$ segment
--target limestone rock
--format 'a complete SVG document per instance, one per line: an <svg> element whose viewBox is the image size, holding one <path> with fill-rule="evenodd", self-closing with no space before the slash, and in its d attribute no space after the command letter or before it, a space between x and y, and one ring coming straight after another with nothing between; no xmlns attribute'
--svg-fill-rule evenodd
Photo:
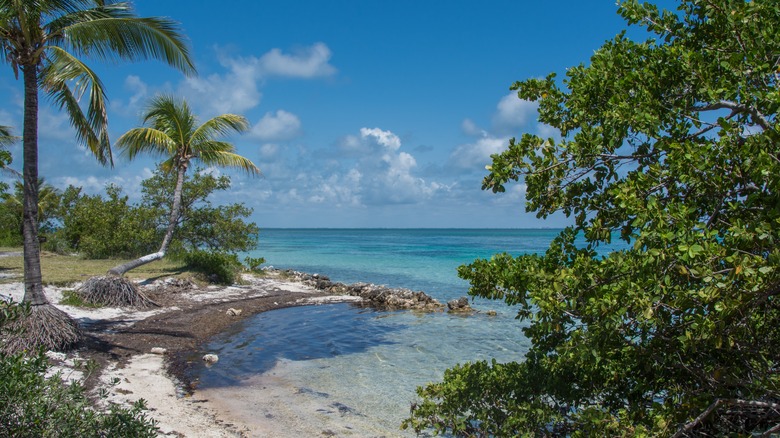
<svg viewBox="0 0 780 438"><path fill-rule="evenodd" d="M461 298L449 301L447 304L448 309L449 312L464 313L470 313L475 310L470 306L468 297L461 297Z"/></svg>

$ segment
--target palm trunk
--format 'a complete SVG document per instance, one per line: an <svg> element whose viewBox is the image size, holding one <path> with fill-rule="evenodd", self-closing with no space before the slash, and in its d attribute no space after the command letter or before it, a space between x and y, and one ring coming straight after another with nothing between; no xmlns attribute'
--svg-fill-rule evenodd
<svg viewBox="0 0 780 438"><path fill-rule="evenodd" d="M34 306L48 304L43 291L40 258L40 242L38 238L38 224L37 220L38 212L38 150L37 146L38 138L38 87L36 66L22 66L24 87L23 154L23 222L24 272L25 291L23 301Z"/></svg>
<svg viewBox="0 0 780 438"><path fill-rule="evenodd" d="M22 302L30 304L30 313L22 318L14 322L12 328L18 332L7 338L1 348L6 352L15 353L27 351L34 351L39 348L61 350L67 349L78 343L82 336L78 324L65 313L49 303L43 291L40 257L40 243L38 237L38 150L37 145L38 129L38 88L37 67L33 66L22 66L24 87L23 154L23 236L24 258L24 276L25 290Z"/></svg>
<svg viewBox="0 0 780 438"><path fill-rule="evenodd" d="M146 255L139 258L117 266L109 270L108 274L120 276L131 270L154 261L162 259L165 255L172 239L180 214L183 186L185 173L187 169L187 164L178 167L177 177L177 181L174 193L173 203L170 214L168 226L162 243L158 252Z"/></svg>

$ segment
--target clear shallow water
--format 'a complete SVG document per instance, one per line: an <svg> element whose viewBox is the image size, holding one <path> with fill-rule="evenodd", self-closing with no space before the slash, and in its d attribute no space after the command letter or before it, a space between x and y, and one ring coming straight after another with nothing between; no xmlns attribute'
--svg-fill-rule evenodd
<svg viewBox="0 0 780 438"><path fill-rule="evenodd" d="M383 312L342 304L289 308L256 315L214 338L201 349L219 354L220 360L214 367L192 370L201 390L220 389L224 391L210 393L209 397L230 397L232 388L250 399L255 395L258 402L272 394L297 406L297 413L265 412L267 418L283 415L300 415L296 423L311 421L313 428L300 431L329 430L343 434L400 436L398 426L408 413L417 386L441 380L444 370L458 363L494 358L501 362L521 360L529 346L513 311L500 303L480 299L472 304L479 310L497 310L498 316L490 317L483 313L465 317L443 313ZM457 277L457 266L500 252L518 254L544 252L557 230L325 230L265 230L261 233L260 248L250 255L266 258L267 265L327 275L333 280L346 283L367 282L424 291L443 302L466 295L468 284ZM262 404L246 403L247 409L264 409Z"/></svg>

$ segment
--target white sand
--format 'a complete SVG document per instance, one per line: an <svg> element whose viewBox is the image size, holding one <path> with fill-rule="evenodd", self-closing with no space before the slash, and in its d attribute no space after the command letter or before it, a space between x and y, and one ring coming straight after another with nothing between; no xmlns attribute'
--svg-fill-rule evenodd
<svg viewBox="0 0 780 438"><path fill-rule="evenodd" d="M196 437L265 437L306 436L315 429L290 427L297 422L303 412L284 412L283 405L293 409L295 394L269 394L268 407L258 413L272 410L275 414L258 423L256 418L244 418L232 415L228 406L211 403L207 399L207 394L196 394L192 398L181 395L175 380L166 372L163 355L143 354L132 357L121 369L117 363L110 363L100 376L101 388L108 389L108 398L103 402L112 402L129 406L139 399L144 399L149 410L146 414L155 420L161 436ZM258 297L268 295L269 291L307 292L314 293L314 288L298 283L248 276L243 279L250 284L243 286L194 288L185 297L195 302L226 302L240 298ZM63 291L79 286L75 285L67 288L46 287L44 291L49 301L84 325L106 320L122 321L122 325L129 325L155 314L179 309L172 307L147 311L135 311L117 308L84 309L59 304ZM56 363L50 374L60 372L65 380L82 380L84 371L78 366L81 359L76 352L68 354L49 352L49 357ZM0 299L11 299L18 302L22 300L24 289L22 283L0 284ZM355 297L315 297L300 303L319 304L336 302L355 301ZM237 392L235 402L239 404L243 396ZM316 428L317 436L322 432L322 428ZM284 403L279 398L288 398Z"/></svg>

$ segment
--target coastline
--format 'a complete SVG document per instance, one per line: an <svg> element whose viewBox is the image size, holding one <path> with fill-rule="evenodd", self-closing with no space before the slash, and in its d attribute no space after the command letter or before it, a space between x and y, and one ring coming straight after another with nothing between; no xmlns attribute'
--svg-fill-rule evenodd
<svg viewBox="0 0 780 438"><path fill-rule="evenodd" d="M262 312L294 306L318 305L344 302L363 303L363 298L325 292L295 278L286 278L277 274L261 277L249 275L243 278L247 284L230 286L197 286L174 279L150 280L139 283L142 291L159 304L159 308L144 310L109 308L87 309L58 304L64 290L73 289L47 286L45 292L50 301L79 322L85 333L84 345L68 354L50 353L54 370L62 373L63 379L82 380L94 396L102 389L109 395L98 404L115 403L129 405L140 399L146 399L147 415L155 420L162 436L227 437L255 436L259 433L271 436L289 436L294 419L267 415L261 425L230 415L229 406L209 401L208 396L196 391L185 375L187 365L184 354L195 350L199 344L233 324ZM0 284L0 296L20 301L23 294L23 285L19 283ZM90 360L99 364L98 371L86 375L79 363ZM152 348L165 350L165 354L152 354ZM240 309L237 315L227 309Z"/></svg>

